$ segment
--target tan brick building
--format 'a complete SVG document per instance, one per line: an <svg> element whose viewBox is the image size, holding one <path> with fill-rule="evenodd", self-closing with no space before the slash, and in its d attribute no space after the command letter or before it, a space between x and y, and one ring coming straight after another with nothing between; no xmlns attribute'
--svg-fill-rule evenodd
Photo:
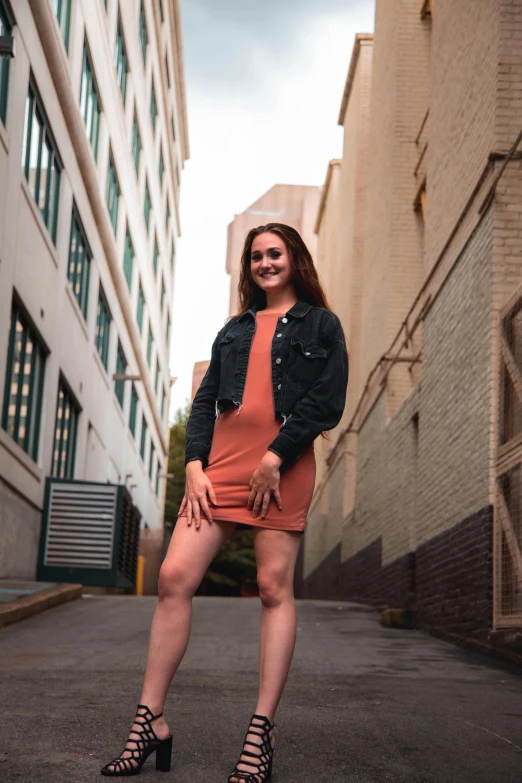
<svg viewBox="0 0 522 783"><path fill-rule="evenodd" d="M377 0L374 36L360 35L356 40L339 117L345 140L342 160L330 162L317 220L318 264L332 306L342 319L350 351L350 378L345 415L329 441L318 441L318 480L306 534L300 592L304 596L358 598L380 605L416 608L419 625L445 638L517 657L509 629L522 626L521 484L522 440L522 354L518 313L522 296L522 150L515 147L522 125L522 0L461 0L405 0L400 3Z"/></svg>

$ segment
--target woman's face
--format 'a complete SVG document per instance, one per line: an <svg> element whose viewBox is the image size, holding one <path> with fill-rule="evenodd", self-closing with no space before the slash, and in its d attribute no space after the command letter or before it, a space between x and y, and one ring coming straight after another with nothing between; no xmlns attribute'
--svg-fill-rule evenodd
<svg viewBox="0 0 522 783"><path fill-rule="evenodd" d="M292 278L291 261L284 240L274 233L267 232L256 236L253 242L251 250L251 271L254 282L266 292L280 291L291 284Z"/></svg>

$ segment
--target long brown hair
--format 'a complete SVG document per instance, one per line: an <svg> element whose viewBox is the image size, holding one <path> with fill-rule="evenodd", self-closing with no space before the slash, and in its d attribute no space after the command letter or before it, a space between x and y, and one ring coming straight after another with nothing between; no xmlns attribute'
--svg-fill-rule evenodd
<svg viewBox="0 0 522 783"><path fill-rule="evenodd" d="M299 233L291 226L280 223L269 223L250 230L246 238L241 258L241 267L238 288L238 312L232 317L239 317L249 310L255 302L260 307L266 307L266 294L253 280L250 266L252 245L255 238L263 233L273 233L280 237L284 242L290 257L294 288L298 299L331 310L310 253Z"/></svg>
<svg viewBox="0 0 522 783"><path fill-rule="evenodd" d="M233 317L239 317L249 310L256 302L261 308L266 307L266 293L254 282L251 272L251 250L254 239L262 233L273 233L280 237L284 242L289 255L293 277L292 281L298 299L326 309L331 310L325 293L319 278L311 255L299 233L291 226L280 223L269 223L250 230L246 238L241 258L241 266L238 290L239 311ZM330 436L328 431L323 431L320 436L329 440Z"/></svg>

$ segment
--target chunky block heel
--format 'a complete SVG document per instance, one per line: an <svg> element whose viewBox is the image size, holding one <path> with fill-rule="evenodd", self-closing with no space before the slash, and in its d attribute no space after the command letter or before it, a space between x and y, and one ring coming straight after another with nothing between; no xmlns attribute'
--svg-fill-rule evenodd
<svg viewBox="0 0 522 783"><path fill-rule="evenodd" d="M156 769L162 771L170 771L172 747L172 734L162 740L157 737L152 726L152 721L162 716L163 712L156 715L145 705L139 704L134 723L140 725L140 730L131 730L127 744L123 752L127 751L131 755L122 758L122 754L116 759L110 762L101 769L101 774L105 776L133 776L139 774L145 760L156 750ZM136 740L131 735L136 735Z"/></svg>
<svg viewBox="0 0 522 783"><path fill-rule="evenodd" d="M171 734L156 749L156 769L165 772L169 772L171 764L172 744L173 739Z"/></svg>

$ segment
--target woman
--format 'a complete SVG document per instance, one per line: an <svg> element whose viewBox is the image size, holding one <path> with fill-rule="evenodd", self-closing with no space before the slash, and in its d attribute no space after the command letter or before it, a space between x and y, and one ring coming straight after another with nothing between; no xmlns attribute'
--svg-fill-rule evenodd
<svg viewBox="0 0 522 783"><path fill-rule="evenodd" d="M116 776L137 774L146 758L156 749L156 768L169 771L172 737L161 713L169 686L189 642L192 598L211 562L237 525L252 525L262 612L260 635L260 685L257 704L246 734L242 754L228 779L230 783L261 783L270 778L275 741L273 720L288 674L295 645L296 623L293 583L296 560L315 483L314 440L319 434L338 425L344 409L348 376L348 356L340 320L330 311L309 252L297 231L285 224L272 223L249 231L243 250L239 285L239 312L226 323L214 340L209 367L193 400L186 432L186 489L168 551L160 572L157 605L153 620L143 690L127 745L120 757L103 768L102 774Z"/></svg>

